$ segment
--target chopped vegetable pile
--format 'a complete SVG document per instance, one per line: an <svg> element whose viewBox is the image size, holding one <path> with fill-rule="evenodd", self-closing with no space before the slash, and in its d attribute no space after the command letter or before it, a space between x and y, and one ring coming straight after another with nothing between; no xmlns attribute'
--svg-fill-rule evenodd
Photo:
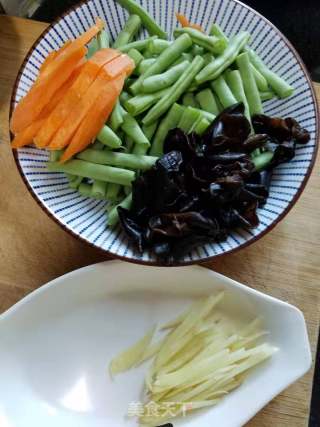
<svg viewBox="0 0 320 427"><path fill-rule="evenodd" d="M28 93L17 105L11 118L11 131L15 134L11 147L16 148L33 143L39 148L50 150L49 170L66 174L70 187L84 196L107 200L107 220L110 227L118 225L120 212L123 228L138 243L139 249L149 245L166 260L178 257L191 247L203 241L204 234L215 240L223 240L229 229L236 225L257 226L256 206L263 203L267 196L267 180L254 171L270 170L278 164L293 157L295 142L304 143L310 138L308 132L300 129L294 119L268 118L263 115L263 102L275 98L285 98L292 95L294 89L279 76L269 69L250 46L250 34L243 30L228 38L217 24L213 23L208 33L197 23L190 23L187 18L176 11L177 22L182 26L173 30L173 41L135 0L116 0L131 14L110 48L110 39L101 19L77 39L68 41L57 51L50 52L41 67L38 78ZM184 194L178 204L149 210L142 222L141 211L143 206L137 204L137 190L142 181L147 184L149 177L161 168L168 169L168 158L182 169L187 168L186 179L193 182L192 189L184 189L185 183L176 184ZM150 192L159 197L158 205L172 200L165 186L160 195L150 188ZM222 123L221 117L231 117L233 122L224 124L222 130L231 129L237 136L222 133L217 123ZM219 200L219 213L206 215L208 204ZM238 111L238 103L242 103L244 110L240 120L234 120L239 114L228 114L223 110ZM216 180L237 175L241 176L237 185ZM143 25L151 35L145 39L135 39ZM183 244L172 244L173 233L175 238L183 236ZM193 150L197 152L196 163L188 157ZM199 144L206 147L199 161ZM211 166L222 170L217 174L210 173ZM271 143L282 142L275 149L269 150ZM143 227L144 237L139 236L138 227ZM170 244L166 241L161 236L170 236ZM136 190L132 196L132 182ZM233 203L227 202L232 195ZM164 158L156 163L164 153ZM128 213L133 202L133 210Z"/></svg>
<svg viewBox="0 0 320 427"><path fill-rule="evenodd" d="M176 319L167 323L162 329L169 329L169 332L154 343L152 341L156 331L155 326L138 342L112 360L110 364L110 372L112 376L133 368L152 358L152 364L146 375L145 382L145 409L139 419L140 425L157 426L164 423L170 419L203 408L215 405L225 396L240 385L251 372L255 366L270 358L275 351L273 347L266 343L261 343L261 339L268 333L261 328L261 319L257 318L244 326L240 326L219 309L219 305L224 298L224 292L217 294L196 302ZM147 410L149 402L153 402L157 408L156 414L150 415ZM168 401L170 405L170 413L168 409Z"/></svg>
<svg viewBox="0 0 320 427"><path fill-rule="evenodd" d="M198 245L210 242L217 242L226 240L229 231L236 227L257 227L259 223L257 208L265 204L269 193L271 170L276 166L291 159L295 153L295 143L307 143L310 135L293 119L289 118L284 120L260 115L253 116L252 125L258 133L250 135L251 130L250 123L244 115L245 108L243 103L237 103L220 113L203 135L199 137L194 131L188 134L179 128L170 130L164 142L164 154L153 167L139 176L133 183L132 206L130 210L123 207L118 208L122 226L128 236L137 246L140 252L149 247L165 263L169 264L175 261Z"/></svg>

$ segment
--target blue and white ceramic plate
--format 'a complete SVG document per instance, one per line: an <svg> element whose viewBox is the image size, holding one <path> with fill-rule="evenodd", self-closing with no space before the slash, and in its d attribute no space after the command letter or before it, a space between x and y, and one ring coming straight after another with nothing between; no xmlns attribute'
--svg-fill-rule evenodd
<svg viewBox="0 0 320 427"><path fill-rule="evenodd" d="M279 166L273 173L270 197L266 205L259 210L260 226L253 230L240 229L233 232L226 242L200 246L182 259L180 264L195 263L213 257L232 252L253 242L271 230L287 213L297 200L304 188L311 172L316 155L318 135L317 122L317 104L308 74L298 54L287 40L269 21L247 6L235 0L198 0L197 2L178 0L159 1L155 0L138 0L170 35L176 25L175 11L179 11L207 30L212 22L217 22L229 36L246 29L252 34L251 45L271 69L286 79L295 89L295 94L288 99L267 101L264 105L265 113L272 116L292 116L311 132L311 140L309 144L298 147L296 156L290 163ZM128 241L119 228L114 230L108 228L106 224L105 201L84 198L70 188L63 174L46 171L47 152L27 146L15 153L16 162L23 178L30 191L42 208L66 230L75 236L115 256L135 262L154 264L156 261L152 254L146 252L141 256ZM95 18L99 16L105 20L107 29L113 38L119 33L127 17L127 12L113 0L92 0L83 2L69 11L46 30L33 46L21 67L12 96L12 107L25 95L37 76L39 67L49 52L60 47L67 39L76 37L94 23Z"/></svg>

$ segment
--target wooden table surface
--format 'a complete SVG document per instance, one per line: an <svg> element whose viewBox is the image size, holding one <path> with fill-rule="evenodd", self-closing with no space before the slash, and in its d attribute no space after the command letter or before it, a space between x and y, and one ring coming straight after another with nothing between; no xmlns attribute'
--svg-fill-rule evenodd
<svg viewBox="0 0 320 427"><path fill-rule="evenodd" d="M30 292L48 281L74 269L106 259L101 253L76 240L65 232L42 211L28 192L20 177L13 160L9 144L8 121L9 100L16 75L22 61L31 45L46 27L44 23L0 16L0 206L0 312L4 311ZM261 240L237 253L207 264L206 266L261 291L294 304L302 310L306 318L313 354L315 354L320 320L320 223L319 218L320 202L319 158L309 182L298 203L281 223L271 232ZM247 426L251 427L305 427L308 423L313 374L313 370L287 389L259 413ZM320 100L320 85L315 85Z"/></svg>

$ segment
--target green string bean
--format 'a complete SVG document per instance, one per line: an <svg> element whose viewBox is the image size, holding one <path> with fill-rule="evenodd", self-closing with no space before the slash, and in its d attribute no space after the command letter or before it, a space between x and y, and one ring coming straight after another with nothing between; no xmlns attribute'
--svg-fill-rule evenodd
<svg viewBox="0 0 320 427"><path fill-rule="evenodd" d="M77 155L78 159L93 163L100 165L108 165L121 168L126 168L136 170L146 170L152 167L156 161L158 157L141 155L134 154L108 151L98 151L90 149L87 149Z"/></svg>
<svg viewBox="0 0 320 427"><path fill-rule="evenodd" d="M246 97L248 102L249 107L250 115L263 113L263 109L261 99L253 73L252 69L250 66L250 62L248 53L244 52L237 57L236 62L240 72Z"/></svg>
<svg viewBox="0 0 320 427"><path fill-rule="evenodd" d="M281 98L285 98L290 96L294 93L294 88L288 84L285 80L269 69L260 58L252 49L248 49L248 53L250 57L252 63L255 67L265 78L275 93Z"/></svg>
<svg viewBox="0 0 320 427"><path fill-rule="evenodd" d="M127 44L130 43L139 30L141 26L141 20L139 16L134 14L133 14L131 15L130 15L124 27L120 32L117 37L113 45L114 48L118 48Z"/></svg>
<svg viewBox="0 0 320 427"><path fill-rule="evenodd" d="M194 44L196 44L214 54L221 54L225 49L227 45L225 41L214 36L209 36L198 30L193 28L187 27L179 28L174 31L174 38L178 37L184 34L188 34L191 38ZM199 55L203 55L203 51L202 53Z"/></svg>
<svg viewBox="0 0 320 427"><path fill-rule="evenodd" d="M118 211L118 207L121 207L129 210L131 206L132 202L132 193L131 193L123 199L122 202L115 206L109 211L108 216L108 225L111 227L115 226L118 223L119 219Z"/></svg>
<svg viewBox="0 0 320 427"><path fill-rule="evenodd" d="M189 106L184 111L179 121L177 126L178 128L183 130L187 134L191 132L195 124L201 116L201 112L198 110Z"/></svg>
<svg viewBox="0 0 320 427"><path fill-rule="evenodd" d="M195 96L196 100L197 100L201 108L202 109L210 113L215 115L215 116L219 114L219 109L214 95L212 91L208 88L201 91L197 94Z"/></svg>
<svg viewBox="0 0 320 427"><path fill-rule="evenodd" d="M183 34L183 35L179 37L166 49L159 55L155 63L148 68L136 81L130 88L131 92L135 95L141 91L143 81L148 77L157 74L161 73L169 68L172 63L176 61L184 51L191 47L192 43L191 38L187 34Z"/></svg>
<svg viewBox="0 0 320 427"><path fill-rule="evenodd" d="M69 173L75 175L93 179L125 185L131 185L131 183L135 178L135 173L129 170L108 166L87 162L79 159L75 159L63 164L56 162L49 162L47 167L49 171ZM91 150L100 154L105 151L100 152L95 150Z"/></svg>
<svg viewBox="0 0 320 427"><path fill-rule="evenodd" d="M223 40L226 44L227 45L229 41L225 34L218 24L214 23L213 23L210 29L209 33L211 36L215 36Z"/></svg>
<svg viewBox="0 0 320 427"><path fill-rule="evenodd" d="M147 50L149 51L152 56L156 56L160 54L162 52L169 46L173 43L170 41L165 40L161 39L153 39L155 40L151 40L148 44Z"/></svg>
<svg viewBox="0 0 320 427"><path fill-rule="evenodd" d="M150 150L150 154L154 156L161 156L163 153L163 144L169 130L177 127L185 108L178 104L174 103L170 109L165 117L161 121L154 137L152 145Z"/></svg>
<svg viewBox="0 0 320 427"><path fill-rule="evenodd" d="M223 107L226 108L232 105L237 103L237 101L225 80L223 76L221 74L217 79L211 82L211 86L214 91L218 97Z"/></svg>
<svg viewBox="0 0 320 427"><path fill-rule="evenodd" d="M216 79L220 75L234 62L239 53L247 43L250 37L250 34L246 32L242 32L231 38L228 45L221 55L216 58L216 59L201 70L195 79L198 85L207 81Z"/></svg>
<svg viewBox="0 0 320 427"><path fill-rule="evenodd" d="M118 136L109 126L105 125L101 130L98 135L97 138L102 144L113 149L117 149L118 148L122 145L122 141L121 140Z"/></svg>
<svg viewBox="0 0 320 427"><path fill-rule="evenodd" d="M144 94L138 95L126 101L124 105L127 110L131 115L135 117L135 116L139 115L148 109L153 105L160 99L167 96L167 95L171 88L168 88L161 91L150 94Z"/></svg>
<svg viewBox="0 0 320 427"><path fill-rule="evenodd" d="M162 74L153 75L145 79L142 84L142 92L147 93L153 93L166 88L172 85L181 75L189 64L188 60L170 68Z"/></svg>
<svg viewBox="0 0 320 427"><path fill-rule="evenodd" d="M157 35L159 38L166 39L168 38L167 33L161 29L161 28L151 17L145 9L133 0L117 0L119 4L127 10L131 14L135 14L139 16L143 24L150 34Z"/></svg>
<svg viewBox="0 0 320 427"><path fill-rule="evenodd" d="M183 95L182 100L182 104L186 107L191 107L198 108L199 106L199 105L193 93L189 92L187 92Z"/></svg>
<svg viewBox="0 0 320 427"><path fill-rule="evenodd" d="M250 111L249 107L242 80L240 72L238 70L234 70L226 73L226 79L231 90L233 94L237 101L237 102L241 102L244 104L245 108L245 115L249 121L250 122L251 122L251 118Z"/></svg>
<svg viewBox="0 0 320 427"><path fill-rule="evenodd" d="M155 121L165 113L180 97L187 89L190 85L195 77L199 72L203 65L204 61L200 56L196 56L192 62L185 70L178 80L174 84L173 86L168 89L168 94L157 102L149 111L142 121L144 125L149 125ZM165 52L169 50L169 47Z"/></svg>
<svg viewBox="0 0 320 427"><path fill-rule="evenodd" d="M150 40L158 38L156 36L152 36L142 40L138 40L119 47L118 50L122 51L120 52L126 53L131 49L135 49L139 51L142 51L147 47Z"/></svg>
<svg viewBox="0 0 320 427"><path fill-rule="evenodd" d="M106 31L105 30L101 30L98 35L97 37L98 43L100 49L109 48L110 44L109 37Z"/></svg>

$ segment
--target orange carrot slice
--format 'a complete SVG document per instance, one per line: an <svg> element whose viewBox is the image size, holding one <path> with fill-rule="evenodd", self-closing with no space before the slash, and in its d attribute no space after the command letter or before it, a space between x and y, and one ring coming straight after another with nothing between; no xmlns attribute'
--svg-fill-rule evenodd
<svg viewBox="0 0 320 427"><path fill-rule="evenodd" d="M70 76L79 62L85 55L87 50L83 47L80 47L62 61L56 71L56 72L45 76L49 68L60 59L60 55L53 63L49 64L47 68L32 87L28 93L19 103L14 111L11 120L11 129L13 133L19 133L34 121L38 117L42 110L54 94Z"/></svg>
<svg viewBox="0 0 320 427"><path fill-rule="evenodd" d="M11 144L12 148L16 149L32 143L34 137L44 123L45 119L38 119L32 123L26 128L23 131L16 135Z"/></svg>
<svg viewBox="0 0 320 427"><path fill-rule="evenodd" d="M135 65L133 61L128 55L122 54L107 64L107 65L104 69L107 75L110 79L113 79L119 75L125 73L127 77L131 74L135 67Z"/></svg>
<svg viewBox="0 0 320 427"><path fill-rule="evenodd" d="M34 138L45 122L47 117L48 117L60 101L64 96L66 92L71 86L79 73L82 65L79 65L68 81L56 92L50 101L43 110L40 115L38 119L33 122L26 128L21 132L17 134L12 142L12 148L19 148L23 146L31 144L33 142ZM37 148L42 148L41 146Z"/></svg>
<svg viewBox="0 0 320 427"><path fill-rule="evenodd" d="M39 74L42 74L50 63L61 53L73 42L70 40L64 43L64 44L59 50L50 52L44 61L41 65L39 70Z"/></svg>
<svg viewBox="0 0 320 427"><path fill-rule="evenodd" d="M39 76L43 73L50 63L58 56L58 52L57 51L54 51L50 52L41 65L39 71Z"/></svg>
<svg viewBox="0 0 320 427"><path fill-rule="evenodd" d="M118 51L113 49L102 49L94 54L85 64L81 72L75 82L65 94L65 95L61 101L52 112L35 137L35 144L39 147L46 147L66 120L68 120L72 112L78 105L81 98L86 92L97 76L102 67L110 61L122 54Z"/></svg>
<svg viewBox="0 0 320 427"><path fill-rule="evenodd" d="M182 26L183 27L189 27L194 28L202 32L204 32L203 31L202 27L198 24L193 24L189 22L187 18L183 15L178 13L176 13L176 17L178 21Z"/></svg>
<svg viewBox="0 0 320 427"><path fill-rule="evenodd" d="M95 107L91 109L79 126L70 143L60 159L62 163L68 160L73 156L86 148L97 135L107 120L113 109L117 99L122 90L124 84L125 76L124 73L106 84L104 83L100 94L95 103Z"/></svg>
<svg viewBox="0 0 320 427"><path fill-rule="evenodd" d="M176 17L178 21L182 26L183 27L188 27L190 24L187 18L183 15L176 12Z"/></svg>
<svg viewBox="0 0 320 427"><path fill-rule="evenodd" d="M11 118L11 128L12 132L17 133L21 131L34 121L55 92L70 76L76 65L85 55L87 51L85 45L103 28L103 24L101 20L97 20L96 24L66 47L52 62L48 64L43 72L25 97L18 104Z"/></svg>

